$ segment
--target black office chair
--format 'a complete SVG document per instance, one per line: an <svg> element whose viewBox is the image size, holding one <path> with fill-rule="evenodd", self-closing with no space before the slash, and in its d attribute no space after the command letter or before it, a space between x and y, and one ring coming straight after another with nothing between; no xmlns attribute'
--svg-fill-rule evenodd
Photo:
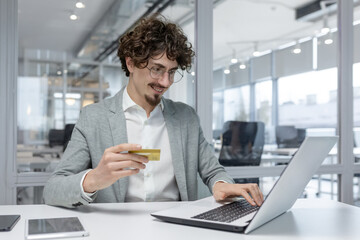
<svg viewBox="0 0 360 240"><path fill-rule="evenodd" d="M224 166L259 166L261 161L261 157L263 150L265 139L264 135L265 127L263 122L249 122L233 121L229 121L224 124L222 138L222 145L219 157L219 163ZM259 178L238 178L233 180L237 183L255 183L259 184Z"/></svg>
<svg viewBox="0 0 360 240"><path fill-rule="evenodd" d="M65 149L66 149L69 142L71 138L71 137L75 124L66 124L65 127L64 132L63 147L63 151L65 151Z"/></svg>
<svg viewBox="0 0 360 240"><path fill-rule="evenodd" d="M297 142L299 146L300 146L305 139L306 137L306 129L301 128L297 128Z"/></svg>
<svg viewBox="0 0 360 240"><path fill-rule="evenodd" d="M49 145L51 148L55 146L61 146L63 145L64 137L64 130L54 129L50 129L49 132L48 137L49 141Z"/></svg>

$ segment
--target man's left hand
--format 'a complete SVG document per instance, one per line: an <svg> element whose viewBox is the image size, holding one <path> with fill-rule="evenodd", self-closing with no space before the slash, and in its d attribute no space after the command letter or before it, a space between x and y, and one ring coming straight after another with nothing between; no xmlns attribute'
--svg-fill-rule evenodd
<svg viewBox="0 0 360 240"><path fill-rule="evenodd" d="M213 187L213 195L216 201L222 201L227 199L228 198L236 197L241 196L245 198L250 204L254 206L256 205L260 206L263 202L263 195L259 188L257 184L233 184L222 182L217 182Z"/></svg>

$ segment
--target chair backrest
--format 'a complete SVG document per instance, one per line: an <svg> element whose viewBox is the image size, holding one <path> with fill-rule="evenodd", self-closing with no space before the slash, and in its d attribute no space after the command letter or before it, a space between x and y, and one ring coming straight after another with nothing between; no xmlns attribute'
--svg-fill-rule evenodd
<svg viewBox="0 0 360 240"><path fill-rule="evenodd" d="M224 123L222 135L222 145L219 157L219 162L224 166L253 166L260 165L261 157L263 151L264 143L264 138L265 127L263 122L251 122L233 121L229 121Z"/></svg>
<svg viewBox="0 0 360 240"><path fill-rule="evenodd" d="M64 130L54 129L50 129L49 132L48 136L49 142L49 146L51 147L56 146L63 145L64 137Z"/></svg>
<svg viewBox="0 0 360 240"><path fill-rule="evenodd" d="M298 128L297 129L297 139L298 147L300 147L300 146L305 139L306 135L306 129Z"/></svg>
<svg viewBox="0 0 360 240"><path fill-rule="evenodd" d="M276 142L279 148L294 148L299 147L301 143L300 144L298 143L300 139L298 141L298 130L294 127L296 126L288 126L282 125L284 126L276 126Z"/></svg>
<svg viewBox="0 0 360 240"><path fill-rule="evenodd" d="M65 125L64 134L63 150L64 152L67 146L69 141L70 141L71 137L75 124L67 124Z"/></svg>

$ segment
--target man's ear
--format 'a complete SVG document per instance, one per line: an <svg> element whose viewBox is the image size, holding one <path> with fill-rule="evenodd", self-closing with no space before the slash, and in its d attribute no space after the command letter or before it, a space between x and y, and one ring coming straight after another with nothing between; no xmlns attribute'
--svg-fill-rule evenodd
<svg viewBox="0 0 360 240"><path fill-rule="evenodd" d="M130 73L132 73L134 69L134 64L131 58L129 57L125 57L126 63L126 65Z"/></svg>

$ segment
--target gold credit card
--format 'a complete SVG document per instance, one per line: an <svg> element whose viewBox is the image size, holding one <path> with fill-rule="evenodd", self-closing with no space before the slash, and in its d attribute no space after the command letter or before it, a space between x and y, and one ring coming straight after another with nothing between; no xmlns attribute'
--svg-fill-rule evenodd
<svg viewBox="0 0 360 240"><path fill-rule="evenodd" d="M149 161L159 161L160 159L160 149L140 149L142 150L130 151L128 152L131 153L140 155L145 156L147 157Z"/></svg>

